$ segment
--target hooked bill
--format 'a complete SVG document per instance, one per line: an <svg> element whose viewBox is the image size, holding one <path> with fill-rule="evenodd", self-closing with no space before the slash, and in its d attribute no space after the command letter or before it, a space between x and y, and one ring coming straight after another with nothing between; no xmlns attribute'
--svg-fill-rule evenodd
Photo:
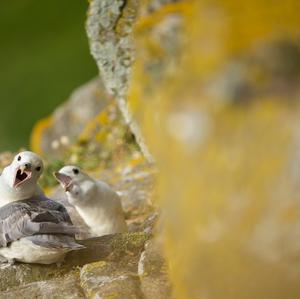
<svg viewBox="0 0 300 299"><path fill-rule="evenodd" d="M57 180L61 185L64 189L65 191L69 191L72 185L72 178L69 176L58 172L54 172L54 175Z"/></svg>
<svg viewBox="0 0 300 299"><path fill-rule="evenodd" d="M32 174L31 170L26 169L22 167L19 167L17 170L15 177L14 186L14 187L18 187L19 186L30 178Z"/></svg>

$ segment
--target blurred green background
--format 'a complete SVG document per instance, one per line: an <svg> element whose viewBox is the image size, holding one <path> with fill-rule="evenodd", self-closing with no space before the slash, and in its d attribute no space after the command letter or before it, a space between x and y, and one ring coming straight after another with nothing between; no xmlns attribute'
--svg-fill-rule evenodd
<svg viewBox="0 0 300 299"><path fill-rule="evenodd" d="M0 34L1 38L0 57L0 99L1 103L0 116L0 150L16 150L20 147L28 147L30 131L36 121L52 112L58 104L66 100L73 89L79 86L97 74L96 66L89 52L84 26L88 2L83 0L49 0L45 1L31 0L20 0L8 1L0 0L1 5L0 14Z"/></svg>

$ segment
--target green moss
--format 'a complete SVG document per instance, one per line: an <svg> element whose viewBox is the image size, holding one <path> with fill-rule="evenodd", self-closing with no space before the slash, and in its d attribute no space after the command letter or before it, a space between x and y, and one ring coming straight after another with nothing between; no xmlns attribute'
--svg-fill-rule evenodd
<svg viewBox="0 0 300 299"><path fill-rule="evenodd" d="M39 182L42 188L51 187L57 185L57 181L55 179L52 173L58 170L63 166L64 166L64 161L55 159L50 162L51 161L46 161L45 166L45 168L42 176Z"/></svg>
<svg viewBox="0 0 300 299"><path fill-rule="evenodd" d="M132 249L139 248L143 247L145 243L150 237L150 235L143 232L139 232L137 233L131 233L121 234L117 237L112 240L112 245L113 249L120 252L121 251L126 251Z"/></svg>
<svg viewBox="0 0 300 299"><path fill-rule="evenodd" d="M50 265L39 265L33 264L29 265L25 264L19 264L12 266L7 265L0 267L0 292L8 288L20 285L43 280L49 280L49 279L61 277L67 274L71 274L79 275L79 271L77 268L71 267L66 266L58 267L54 264Z"/></svg>

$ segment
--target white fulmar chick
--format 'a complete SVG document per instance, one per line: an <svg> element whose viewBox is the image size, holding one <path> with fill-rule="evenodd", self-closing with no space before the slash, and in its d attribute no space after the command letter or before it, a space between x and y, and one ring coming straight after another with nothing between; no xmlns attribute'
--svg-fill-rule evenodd
<svg viewBox="0 0 300 299"><path fill-rule="evenodd" d="M99 236L116 233L125 232L127 231L127 227L119 195L109 186L104 182L95 180L82 171L79 167L69 165L62 168L57 172L54 173L54 175L66 192L67 198L70 204L74 205L77 211L90 229L92 234Z"/></svg>

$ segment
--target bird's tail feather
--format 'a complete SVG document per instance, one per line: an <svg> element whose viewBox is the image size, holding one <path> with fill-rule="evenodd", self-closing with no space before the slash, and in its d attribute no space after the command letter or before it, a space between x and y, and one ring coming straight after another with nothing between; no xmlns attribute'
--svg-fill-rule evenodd
<svg viewBox="0 0 300 299"><path fill-rule="evenodd" d="M76 242L75 238L65 235L53 235L41 234L39 235L35 235L27 237L26 238L28 239L36 245L49 248L62 249L76 250L83 249L86 247Z"/></svg>

